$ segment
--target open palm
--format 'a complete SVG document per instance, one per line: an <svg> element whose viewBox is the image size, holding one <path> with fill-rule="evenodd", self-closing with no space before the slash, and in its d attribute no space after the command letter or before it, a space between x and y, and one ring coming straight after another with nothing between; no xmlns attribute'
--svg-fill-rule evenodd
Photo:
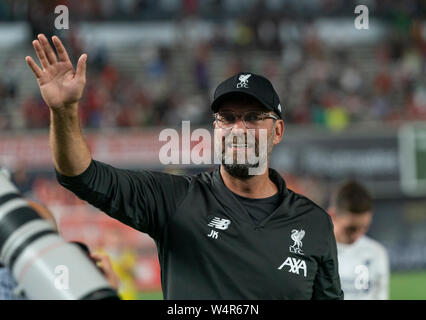
<svg viewBox="0 0 426 320"><path fill-rule="evenodd" d="M34 73L37 79L43 99L50 108L55 109L59 109L78 102L82 96L85 83L85 76L87 55L83 54L79 59L77 65L77 69L75 72L64 46L58 37L54 36L52 40L58 54L59 61L53 49L44 35L39 35L37 40L33 40L33 45L39 60L43 69L38 66L31 57L27 56L26 61Z"/></svg>

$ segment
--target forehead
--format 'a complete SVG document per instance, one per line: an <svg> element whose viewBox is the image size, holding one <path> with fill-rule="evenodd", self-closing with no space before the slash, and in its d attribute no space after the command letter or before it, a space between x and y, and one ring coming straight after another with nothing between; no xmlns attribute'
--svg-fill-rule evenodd
<svg viewBox="0 0 426 320"><path fill-rule="evenodd" d="M351 226L364 226L370 224L372 217L372 216L371 212L364 212L366 213L359 214L355 214L347 213L339 216L340 220L346 225Z"/></svg>

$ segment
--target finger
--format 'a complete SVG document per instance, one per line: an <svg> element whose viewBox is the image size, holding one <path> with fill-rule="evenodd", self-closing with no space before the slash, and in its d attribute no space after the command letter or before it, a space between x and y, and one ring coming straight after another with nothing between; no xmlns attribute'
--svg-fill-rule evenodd
<svg viewBox="0 0 426 320"><path fill-rule="evenodd" d="M27 63L35 75L38 80L41 76L42 76L43 72L40 68L34 61L31 57L27 56L25 59Z"/></svg>
<svg viewBox="0 0 426 320"><path fill-rule="evenodd" d="M98 262L99 261L102 259L102 255L98 253L91 253L90 255L92 259L93 259Z"/></svg>
<svg viewBox="0 0 426 320"><path fill-rule="evenodd" d="M33 43L32 43L35 50L38 58L41 64L44 69L48 68L50 64L49 63L40 43L38 40L34 40Z"/></svg>
<svg viewBox="0 0 426 320"><path fill-rule="evenodd" d="M109 259L107 255L102 254L98 253L99 254L93 254L92 252L91 256L92 258L96 263L97 267L98 267L106 274L108 274L112 268L112 266Z"/></svg>
<svg viewBox="0 0 426 320"><path fill-rule="evenodd" d="M108 255L102 252L94 252L90 254L91 258L92 258L98 262L104 262L108 260L109 259Z"/></svg>
<svg viewBox="0 0 426 320"><path fill-rule="evenodd" d="M63 45L61 40L57 36L53 36L52 39L52 41L56 49L60 61L66 62L70 61L69 57L65 48Z"/></svg>
<svg viewBox="0 0 426 320"><path fill-rule="evenodd" d="M77 64L76 77L80 79L81 80L85 80L86 76L86 68L87 54L84 54L80 56L80 57Z"/></svg>
<svg viewBox="0 0 426 320"><path fill-rule="evenodd" d="M50 64L53 64L57 62L57 58L55 53L48 40L45 36L44 34L40 34L39 36L38 34L38 38L41 43L46 56Z"/></svg>

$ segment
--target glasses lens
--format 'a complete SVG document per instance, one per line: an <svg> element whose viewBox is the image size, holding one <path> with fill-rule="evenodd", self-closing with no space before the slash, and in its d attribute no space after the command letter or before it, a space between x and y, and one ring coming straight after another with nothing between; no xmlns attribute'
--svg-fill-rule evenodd
<svg viewBox="0 0 426 320"><path fill-rule="evenodd" d="M218 113L217 119L221 127L228 127L232 126L235 122L236 120L236 116L231 112L222 112Z"/></svg>
<svg viewBox="0 0 426 320"><path fill-rule="evenodd" d="M262 113L254 111L252 112L247 112L244 116L244 121L246 125L247 128L253 128L257 127L262 124L262 122L263 118Z"/></svg>

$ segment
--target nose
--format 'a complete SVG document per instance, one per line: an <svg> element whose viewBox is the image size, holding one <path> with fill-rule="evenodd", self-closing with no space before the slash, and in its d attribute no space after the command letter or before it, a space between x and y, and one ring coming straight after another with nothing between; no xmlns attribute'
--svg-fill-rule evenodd
<svg viewBox="0 0 426 320"><path fill-rule="evenodd" d="M243 130L245 133L246 127L243 121L241 116L237 118L233 126L232 130Z"/></svg>

